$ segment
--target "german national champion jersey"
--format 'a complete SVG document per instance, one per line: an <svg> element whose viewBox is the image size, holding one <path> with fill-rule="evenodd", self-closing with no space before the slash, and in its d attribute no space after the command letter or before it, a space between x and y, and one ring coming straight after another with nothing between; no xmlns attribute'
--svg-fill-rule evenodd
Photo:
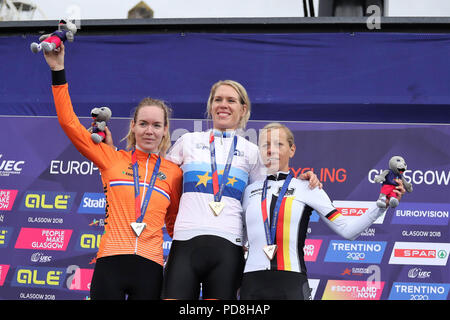
<svg viewBox="0 0 450 320"><path fill-rule="evenodd" d="M167 157L171 161L180 165L183 171L183 192L180 202L179 210L174 230L174 240L188 240L199 235L214 235L222 237L238 245L242 245L243 228L241 199L247 184L265 177L266 170L261 162L257 146L239 135L237 143L221 201L226 205L218 216L214 215L209 205L214 199L210 148L209 143L211 131L187 133L180 137L169 151ZM222 183L223 172L235 133L215 131L215 149L219 184Z"/></svg>
<svg viewBox="0 0 450 320"><path fill-rule="evenodd" d="M164 222L168 232L171 236L178 208L182 184L182 172L178 166L161 157L160 167L143 222L148 224L138 238L131 227L131 223L136 221L134 187L131 151L117 151L104 143L97 144L92 141L90 133L82 126L74 112L66 83L62 85L56 85L52 87L58 119L64 131L80 153L93 162L99 169L106 199L106 207L105 230L100 242L97 258L114 255L125 254L136 254L163 265L163 230ZM141 199L145 196L158 155L149 154L136 149L139 171L140 191ZM143 177L147 177L146 182Z"/></svg>
<svg viewBox="0 0 450 320"><path fill-rule="evenodd" d="M324 222L333 230L340 235L348 239L354 239L386 211L377 208L359 217L343 217L333 205L327 194L320 188L310 189L308 181L296 179L292 179L281 203L278 215L275 239L277 250L273 259L269 261L263 249L267 243L261 208L261 197L264 181L258 181L248 186L245 191L243 203L244 213L244 220L248 241L248 255L244 272L267 270L280 270L306 273L303 250L310 216L314 209ZM267 190L267 210L270 224L271 216L281 188L285 180L269 180Z"/></svg>

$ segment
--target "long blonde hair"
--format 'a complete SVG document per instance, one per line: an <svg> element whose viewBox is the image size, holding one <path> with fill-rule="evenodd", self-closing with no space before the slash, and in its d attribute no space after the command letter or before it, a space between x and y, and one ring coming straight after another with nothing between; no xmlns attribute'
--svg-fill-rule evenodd
<svg viewBox="0 0 450 320"><path fill-rule="evenodd" d="M133 124L137 122L137 116L140 109L146 106L154 106L158 107L162 109L164 113L164 127L167 127L167 133L163 136L162 140L159 145L159 152L161 156L164 156L171 145L170 130L170 123L169 119L171 115L172 110L166 105L164 101L147 97L139 102L138 106L134 109L130 126L129 130L127 134L121 141L127 140L127 149L130 150L136 147L136 140L135 135L131 129Z"/></svg>
<svg viewBox="0 0 450 320"><path fill-rule="evenodd" d="M238 123L238 128L245 129L247 123L250 117L251 109L251 103L246 90L243 85L235 81L231 80L220 80L213 85L211 89L207 104L207 114L208 118L212 118L211 114L212 104L217 88L222 85L227 85L232 87L238 93L239 97L239 101L242 105L246 105L247 109L245 114L240 120L239 125Z"/></svg>

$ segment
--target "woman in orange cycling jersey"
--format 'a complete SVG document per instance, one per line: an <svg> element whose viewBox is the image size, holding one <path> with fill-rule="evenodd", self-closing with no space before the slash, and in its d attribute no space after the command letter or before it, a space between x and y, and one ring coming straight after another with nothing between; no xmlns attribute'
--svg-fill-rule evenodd
<svg viewBox="0 0 450 320"><path fill-rule="evenodd" d="M103 187L107 202L104 234L101 239L90 290L91 299L101 300L112 299L116 300L131 299L160 299L163 274L163 227L165 223L168 233L172 236L175 219L177 214L182 187L182 171L178 166L162 157L170 146L169 123L169 109L162 101L149 98L143 99L134 112L127 137L128 151L117 151L104 143L97 144L92 141L90 133L82 126L74 112L69 94L64 68L64 45L61 43L61 50L45 53L45 58L52 72L52 87L57 115L62 128L77 150L94 163L100 170Z"/></svg>

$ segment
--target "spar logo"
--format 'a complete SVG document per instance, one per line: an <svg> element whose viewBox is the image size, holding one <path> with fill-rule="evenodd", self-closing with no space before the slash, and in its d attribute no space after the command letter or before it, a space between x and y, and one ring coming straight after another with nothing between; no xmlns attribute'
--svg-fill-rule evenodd
<svg viewBox="0 0 450 320"><path fill-rule="evenodd" d="M372 210L377 210L376 204L373 200L372 202L368 201L341 201L335 200L337 201L333 201L333 205L343 216L348 217L357 217L367 213ZM314 209L310 217L310 222L317 222L320 220L319 215ZM377 218L374 224L383 224L385 216L384 214Z"/></svg>
<svg viewBox="0 0 450 320"><path fill-rule="evenodd" d="M450 243L435 243L413 242L396 242L390 256L389 264L419 265L432 265L445 266L447 263L448 257L450 250Z"/></svg>
<svg viewBox="0 0 450 320"><path fill-rule="evenodd" d="M100 214L105 215L106 198L104 193L84 193L82 200L78 209L78 213L83 214Z"/></svg>
<svg viewBox="0 0 450 320"><path fill-rule="evenodd" d="M373 210L377 210L376 202L372 201L333 201L333 204L336 208L343 216L350 217L358 217L367 213ZM382 224L384 221L385 214L381 215L373 224Z"/></svg>
<svg viewBox="0 0 450 320"><path fill-rule="evenodd" d="M394 282L391 289L388 300L447 300L450 284L438 283L406 283Z"/></svg>
<svg viewBox="0 0 450 320"><path fill-rule="evenodd" d="M322 239L307 239L306 238L305 243L303 250L304 254L304 260L306 261L315 262L317 258L322 242Z"/></svg>
<svg viewBox="0 0 450 320"><path fill-rule="evenodd" d="M18 266L15 273L12 281L11 286L25 287L46 288L56 288L61 287L63 282L63 278L65 274L65 269L61 268L41 267L22 266Z"/></svg>
<svg viewBox="0 0 450 320"><path fill-rule="evenodd" d="M30 228L22 228L16 241L15 248L20 249L47 250L66 251L68 243L69 243L73 230L63 229L52 229Z"/></svg>
<svg viewBox="0 0 450 320"><path fill-rule="evenodd" d="M380 263L382 259L386 246L386 241L358 241L336 240L331 240L324 261L329 262L361 263Z"/></svg>
<svg viewBox="0 0 450 320"><path fill-rule="evenodd" d="M384 287L385 281L370 282L372 281L360 281L338 280L328 280L327 284L322 297L322 300L379 300L381 296Z"/></svg>
<svg viewBox="0 0 450 320"><path fill-rule="evenodd" d="M0 211L10 211L12 208L16 197L18 192L18 190L8 190L0 189Z"/></svg>
<svg viewBox="0 0 450 320"><path fill-rule="evenodd" d="M72 192L64 192L42 191L27 191L23 197L21 204L20 210L27 211L42 211L62 213L69 212L71 208L76 195L76 193Z"/></svg>
<svg viewBox="0 0 450 320"><path fill-rule="evenodd" d="M449 220L450 206L449 204L441 203L401 203L395 210L391 223L394 224L419 225L448 225Z"/></svg>

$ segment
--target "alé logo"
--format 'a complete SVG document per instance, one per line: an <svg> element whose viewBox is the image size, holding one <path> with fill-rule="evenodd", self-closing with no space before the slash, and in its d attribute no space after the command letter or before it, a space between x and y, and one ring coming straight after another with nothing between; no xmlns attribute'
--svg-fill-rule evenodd
<svg viewBox="0 0 450 320"><path fill-rule="evenodd" d="M69 212L75 199L76 193L74 192L67 192L45 191L27 191L24 195L21 203L20 210L29 211L39 211L56 212L60 213Z"/></svg>
<svg viewBox="0 0 450 320"><path fill-rule="evenodd" d="M18 266L14 275L11 285L12 286L37 287L35 288L57 288L62 286L64 275L65 277L65 269L61 268L41 267L22 266Z"/></svg>

